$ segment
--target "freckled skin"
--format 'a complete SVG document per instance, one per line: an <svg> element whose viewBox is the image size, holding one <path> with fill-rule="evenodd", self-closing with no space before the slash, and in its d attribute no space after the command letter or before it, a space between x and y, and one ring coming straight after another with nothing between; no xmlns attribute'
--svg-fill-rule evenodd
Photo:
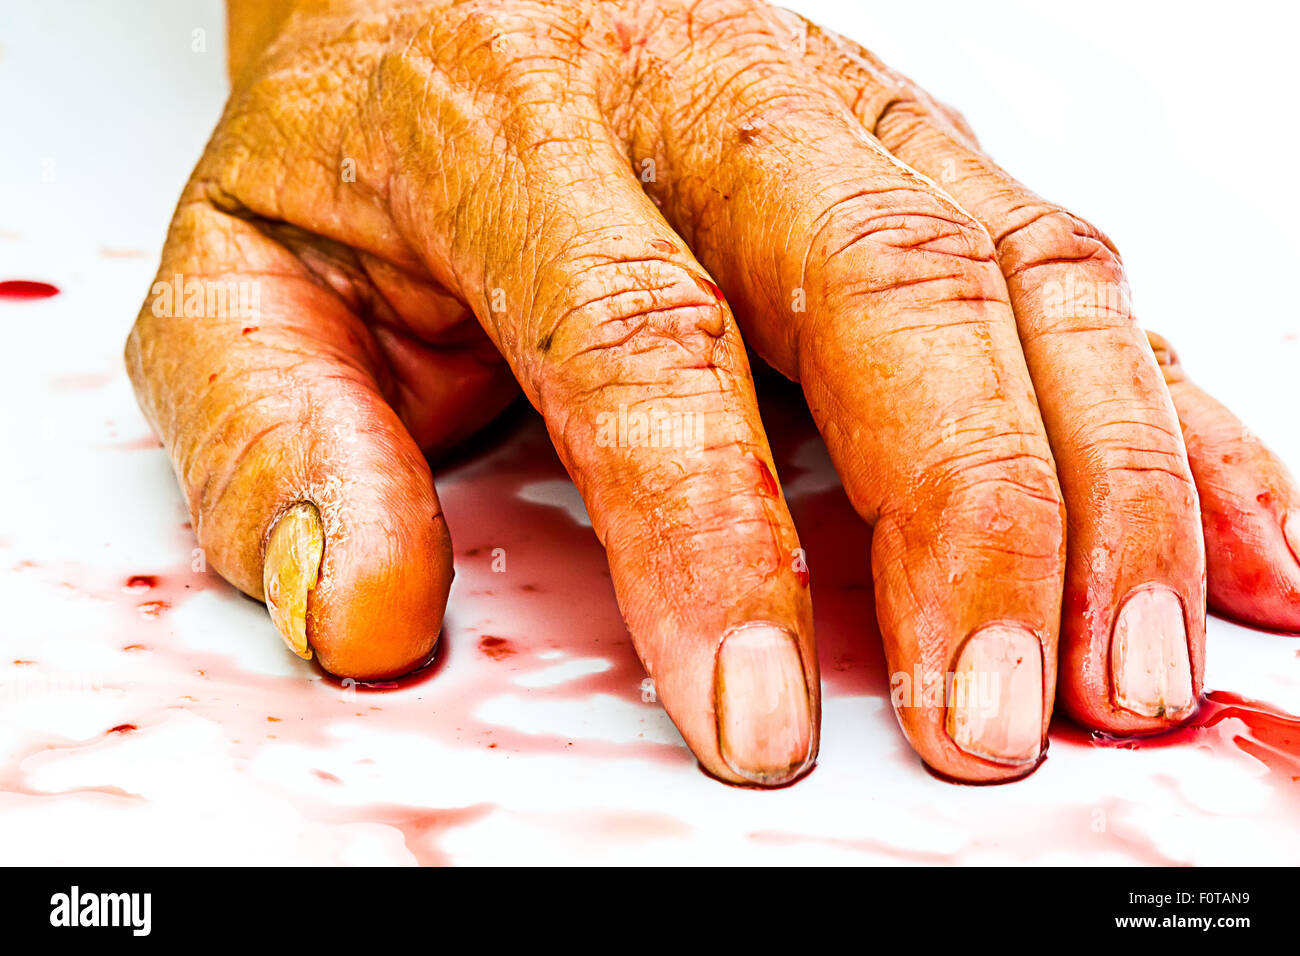
<svg viewBox="0 0 1300 956"><path fill-rule="evenodd" d="M1118 708L1108 683L1111 620L1131 587L1166 584L1183 602L1195 689L1203 669L1205 555L1196 489L1215 506L1206 527L1212 603L1265 625L1298 627L1296 566L1274 524L1300 496L1267 451L1225 434L1207 396L1169 383L1128 311L1123 269L1107 239L1078 218L1031 195L983 155L963 119L856 46L756 0L390 2L382 0L231 1L230 101L175 213L157 278L254 283L257 313L161 314L151 293L127 342L127 364L142 407L170 453L207 560L245 593L263 599L263 560L273 527L297 504L315 505L326 541L318 580L307 598L306 639L332 673L371 680L395 676L426 660L438 637L452 573L451 543L426 460L479 431L521 393L540 411L606 550L623 617L662 702L707 770L728 782L784 784L816 760L820 697L808 578L755 402L746 347L801 386L856 510L872 525L877 607L892 672L923 675L916 701L898 710L903 729L923 760L948 777L986 782L1024 774L950 737L942 685L967 637L990 624L1042 645L1041 694L1021 676L1015 738L1052 713L1060 636L1063 698L1074 715L1110 732L1149 732L1171 724ZM605 441L600 418L646 414L698 423L689 441ZM1008 729L986 714L960 724L1009 740ZM715 682L721 646L736 633L730 674ZM736 690L720 723L716 688ZM735 670L779 665L779 680Z"/></svg>

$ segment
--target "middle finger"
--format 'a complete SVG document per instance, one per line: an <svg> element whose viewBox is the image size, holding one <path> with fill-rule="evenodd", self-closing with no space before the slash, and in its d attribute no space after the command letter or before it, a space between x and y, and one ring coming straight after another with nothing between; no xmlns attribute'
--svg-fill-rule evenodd
<svg viewBox="0 0 1300 956"><path fill-rule="evenodd" d="M936 770L967 780L1004 779L1022 774L1038 760L1053 696L1063 568L1063 510L1051 456L1005 290L986 231L929 183L888 156L830 91L800 65L772 11L756 4L699 3L678 56L640 80L646 121L633 155L652 156L662 175L646 186L728 294L749 344L782 372L800 381L853 505L874 526L872 566L898 716L915 749Z"/></svg>

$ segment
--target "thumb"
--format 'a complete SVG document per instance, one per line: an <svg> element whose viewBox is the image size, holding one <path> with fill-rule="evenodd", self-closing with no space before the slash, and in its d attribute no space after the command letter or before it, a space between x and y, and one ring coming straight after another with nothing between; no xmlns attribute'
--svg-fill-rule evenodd
<svg viewBox="0 0 1300 956"><path fill-rule="evenodd" d="M168 449L206 558L221 575L250 596L266 600L274 623L290 649L338 675L372 679L404 673L427 658L436 643L452 575L450 540L426 460L381 392L385 364L369 332L338 295L321 283L286 249L248 223L197 201L179 208L157 280L128 340L125 358L141 407Z"/></svg>

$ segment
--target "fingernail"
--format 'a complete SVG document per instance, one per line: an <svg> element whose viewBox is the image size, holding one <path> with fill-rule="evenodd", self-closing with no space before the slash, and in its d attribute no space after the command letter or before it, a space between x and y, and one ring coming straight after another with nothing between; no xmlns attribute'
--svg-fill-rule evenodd
<svg viewBox="0 0 1300 956"><path fill-rule="evenodd" d="M1031 764L1039 758L1043 735L1043 664L1041 643L1033 632L1021 626L994 624L977 631L966 641L956 664L947 709L947 730L954 743L964 751L990 761L1011 765Z"/></svg>
<svg viewBox="0 0 1300 956"><path fill-rule="evenodd" d="M808 760L811 736L810 702L800 652L792 633L768 624L749 624L734 628L724 639L717 656L715 675L715 699L721 755L731 769L745 779L759 783L777 783L792 778Z"/></svg>
<svg viewBox="0 0 1300 956"><path fill-rule="evenodd" d="M1111 680L1116 703L1131 712L1148 717L1177 717L1188 711L1193 704L1192 675L1182 601L1174 591L1164 586L1145 586L1131 593L1120 609L1114 628L1111 647Z"/></svg>
<svg viewBox="0 0 1300 956"><path fill-rule="evenodd" d="M1300 509L1292 509L1285 517L1283 523L1283 531L1285 539L1295 559L1300 563Z"/></svg>
<svg viewBox="0 0 1300 956"><path fill-rule="evenodd" d="M308 593L316 586L324 545L324 535L319 513L313 504L302 502L294 505L279 518L268 540L264 563L264 594L269 613L284 642L299 657L309 660L313 655L305 634Z"/></svg>

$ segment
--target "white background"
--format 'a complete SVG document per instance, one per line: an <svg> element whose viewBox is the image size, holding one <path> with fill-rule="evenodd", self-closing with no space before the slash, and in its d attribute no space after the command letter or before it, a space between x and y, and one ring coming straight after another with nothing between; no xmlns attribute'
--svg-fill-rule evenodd
<svg viewBox="0 0 1300 956"><path fill-rule="evenodd" d="M433 680L384 694L350 696L286 654L260 608L208 580L184 601L185 572L163 574L178 598L157 620L137 612L125 576L187 566L193 545L164 454L151 446L121 369L120 346L151 280L171 207L224 102L224 18L219 2L5 2L0 25L0 277L53 281L64 293L45 302L0 302L0 428L0 863L23 862L999 862L1294 862L1300 847L1295 795L1231 745L1232 721L1184 746L1128 752L1055 742L1049 760L1031 779L1003 788L963 788L934 781L907 752L884 700L849 683L828 685L821 765L805 782L773 794L725 788L697 772L659 708L630 690L584 693L583 675L626 671L613 604L573 494L549 460L512 484L492 475L514 459L500 447L439 476L461 566L448 625L450 660ZM1190 371L1293 463L1300 462L1300 326L1293 278L1300 255L1295 8L1281 3L1181 4L1103 0L1084 4L790 2L791 7L856 38L966 114L992 155L1035 190L1098 223L1123 250L1141 321L1173 339ZM1208 684L1300 711L1300 641L1211 621ZM493 575L463 550L509 543L542 585L560 538L592 581L555 585L560 599L492 596ZM800 449L801 485L783 473L795 511L831 485L813 441ZM814 595L853 596L857 569L814 567ZM484 633L509 634L514 654L499 661L475 650ZM457 501L499 512L495 527L452 507ZM193 51L194 30L205 30L206 51ZM515 743L488 748L494 730ZM538 441L527 422L515 442Z"/></svg>

